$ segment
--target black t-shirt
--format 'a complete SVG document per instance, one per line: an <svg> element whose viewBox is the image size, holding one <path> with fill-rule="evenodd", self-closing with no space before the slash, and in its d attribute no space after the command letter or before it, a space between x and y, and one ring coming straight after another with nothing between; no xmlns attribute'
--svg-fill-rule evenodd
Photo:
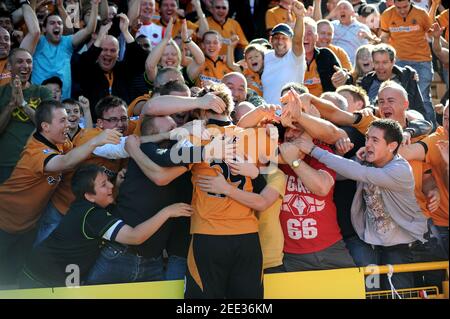
<svg viewBox="0 0 450 319"><path fill-rule="evenodd" d="M117 205L115 213L127 224L134 227L157 214L162 209L172 204L182 202L190 204L192 195L192 185L190 179L190 173L186 173L176 179L169 184L164 186L159 186L154 183L143 173L134 160L130 158L127 171L124 182L122 183L117 201ZM160 229L142 244L138 246L141 253L147 257L156 257L161 255L171 234L172 225L175 220L171 218L162 225ZM165 167L176 166L170 159L170 149L161 149L156 143L145 143L141 145L141 150L153 161L157 164ZM189 228L187 224L190 219L184 218L176 223L181 223L181 228L185 230L183 242L180 242L181 247L172 248L177 251L183 251L189 236Z"/></svg>
<svg viewBox="0 0 450 319"><path fill-rule="evenodd" d="M78 265L80 272L80 276L81 282L85 278L99 255L102 239L114 240L118 232L124 225L122 221L112 215L109 210L100 207L90 202L84 200L74 202L70 207L69 211L63 218L60 224L50 236L35 248L27 259L24 270L27 275L42 284L53 287L65 286L66 279L69 274L65 272L68 265Z"/></svg>
<svg viewBox="0 0 450 319"><path fill-rule="evenodd" d="M351 208L355 192L356 192L356 181L347 179L340 181L336 181L334 192L334 201L336 206L338 223L341 230L341 233L344 239L349 237L356 236L356 233L351 222ZM351 158L355 156L357 150L365 145L365 137L359 131L352 127L341 127L347 134L354 145L354 148L344 155L345 158Z"/></svg>

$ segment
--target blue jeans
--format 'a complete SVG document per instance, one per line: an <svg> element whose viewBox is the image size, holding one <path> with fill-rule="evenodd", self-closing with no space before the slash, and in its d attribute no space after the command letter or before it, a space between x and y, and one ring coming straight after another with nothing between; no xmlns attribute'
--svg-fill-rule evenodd
<svg viewBox="0 0 450 319"><path fill-rule="evenodd" d="M354 240L349 243L346 241L347 246L352 254L353 251L355 262L358 266L377 265L385 265L389 264L393 265L410 263L414 262L413 255L411 249L411 245L405 244L392 246L388 247L371 245L364 242L358 238L359 241ZM392 277L392 282L395 288L398 289L409 288L414 287L414 276L410 273L395 273ZM381 276L381 288L384 290L389 290L390 286L386 276Z"/></svg>
<svg viewBox="0 0 450 319"><path fill-rule="evenodd" d="M148 258L129 252L128 246L112 242L108 242L102 250L94 265L87 276L86 284L90 285L99 284L125 283L130 282L159 281L164 280L163 261L162 256Z"/></svg>
<svg viewBox="0 0 450 319"><path fill-rule="evenodd" d="M33 241L36 235L36 230L34 229L24 233L14 234L8 233L0 229L0 290L5 289L16 289L17 279L23 267L26 256L31 252Z"/></svg>
<svg viewBox="0 0 450 319"><path fill-rule="evenodd" d="M357 267L363 267L367 266L373 262L373 252L367 248L367 244L363 241L357 236L352 236L344 239L345 244Z"/></svg>
<svg viewBox="0 0 450 319"><path fill-rule="evenodd" d="M440 238L439 243L438 242L439 246L438 252L436 252L437 256L445 260L449 258L449 227L445 226L435 226L439 234Z"/></svg>
<svg viewBox="0 0 450 319"><path fill-rule="evenodd" d="M435 128L437 127L436 120L436 115L432 104L431 97L431 85L433 78L433 66L431 61L427 62L408 61L402 60L397 60L396 64L401 67L408 66L412 67L418 73L419 79L418 85L423 99L425 111L425 118L431 122Z"/></svg>
<svg viewBox="0 0 450 319"><path fill-rule="evenodd" d="M165 280L177 280L184 279L186 274L187 268L187 260L186 258L174 255L170 255L172 256L169 256L166 270L165 275Z"/></svg>
<svg viewBox="0 0 450 319"><path fill-rule="evenodd" d="M58 226L62 220L63 216L56 208L50 200L43 214L40 219L38 227L38 231L33 247L34 248L50 236L50 235Z"/></svg>

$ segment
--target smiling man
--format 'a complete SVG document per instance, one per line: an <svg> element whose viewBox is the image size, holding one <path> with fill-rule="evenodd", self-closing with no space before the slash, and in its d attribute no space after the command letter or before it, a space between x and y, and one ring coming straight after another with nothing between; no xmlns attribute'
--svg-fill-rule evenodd
<svg viewBox="0 0 450 319"><path fill-rule="evenodd" d="M270 104L279 104L279 100L282 87L287 83L292 82L303 83L306 66L303 41L304 31L304 23L303 19L305 15L306 11L303 4L295 0L292 5L292 10L296 17L296 23L293 31L289 25L282 23L277 25L272 29L271 34L270 41L274 50L270 50L264 57L264 70L261 78L262 82L264 95L263 97L266 102Z"/></svg>
<svg viewBox="0 0 450 319"><path fill-rule="evenodd" d="M35 236L36 225L52 194L61 180L61 173L66 170L71 169L84 160L96 147L109 143L118 143L121 135L117 130L107 130L97 136L89 142L72 150L72 145L68 140L67 134L69 129L66 111L61 103L53 100L41 102L35 113L35 118L37 130L28 141L11 176L4 184L0 185L0 286L6 284L15 282L17 274L21 269L24 257L29 251Z"/></svg>
<svg viewBox="0 0 450 319"><path fill-rule="evenodd" d="M51 98L51 92L43 86L31 84L29 80L33 66L33 59L31 55L27 50L18 48L11 51L8 60L8 69L11 75L15 80L7 84L0 87L0 149L4 152L0 158L0 184L4 182L11 174L29 137L35 128L33 118L35 110L41 101L46 100Z"/></svg>
<svg viewBox="0 0 450 319"><path fill-rule="evenodd" d="M52 14L45 18L44 25L44 34L40 37L33 55L35 63L33 67L32 82L39 83L53 76L57 76L63 81L62 98L65 99L71 97L71 89L72 83L70 62L74 49L86 40L94 31L96 27L98 11L98 6L99 0L91 0L92 10L88 25L73 35L63 36L64 29L62 17Z"/></svg>
<svg viewBox="0 0 450 319"><path fill-rule="evenodd" d="M85 96L90 102L91 113L93 117L93 122L97 122L97 115L94 108L97 103L103 98L107 96L117 96L129 103L131 102L130 95L130 89L136 76L143 73L145 59L147 58L148 52L143 49L137 43L129 31L129 21L125 14L121 13L116 16L120 18L120 31L126 43L125 55L122 61L118 61L119 55L119 41L114 36L108 35L109 25L102 25L99 30L97 37L93 45L85 52L82 54L78 67L81 71L82 76L80 82L81 95Z"/></svg>
<svg viewBox="0 0 450 319"><path fill-rule="evenodd" d="M427 220L417 202L414 191L414 177L409 163L397 153L402 141L402 129L398 122L390 119L372 121L366 134L366 155L362 163L340 157L317 147L311 141L304 139L298 144L300 151L313 157L343 177L357 181L357 188L351 209L352 223L359 238L366 243L364 252L368 264L400 264L413 262L412 247L413 243L426 241L424 236L427 231ZM411 273L395 274L392 278L392 283L396 289L409 288L414 287L414 279ZM387 280L383 279L382 284L382 289L390 289Z"/></svg>
<svg viewBox="0 0 450 319"><path fill-rule="evenodd" d="M372 51L372 56L375 70L365 75L361 81L361 87L365 89L368 94L370 102L373 103L376 101L378 93L381 83L388 80L392 80L404 87L408 94L409 109L415 110L422 114L427 120L431 121L432 119L424 107L424 104L421 96L417 79L417 72L409 66L401 67L394 65L396 56L396 51L392 46L385 44L379 44L374 47Z"/></svg>

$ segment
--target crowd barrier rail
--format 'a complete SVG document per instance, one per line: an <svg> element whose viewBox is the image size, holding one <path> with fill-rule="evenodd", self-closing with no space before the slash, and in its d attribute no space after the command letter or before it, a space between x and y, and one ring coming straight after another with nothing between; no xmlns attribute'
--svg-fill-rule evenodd
<svg viewBox="0 0 450 319"><path fill-rule="evenodd" d="M448 279L449 275L449 264L447 260L441 262L433 262L384 266L352 268L330 270L294 272L264 275L265 299L386 299L399 297L407 299L411 298L430 299L449 299ZM166 281L102 285L73 287L58 287L52 288L30 289L0 290L0 299L183 299L184 285L184 280ZM433 271L431 270L446 270L446 277L442 287L444 292L440 293L438 287L421 287L409 289L397 289L395 296L393 291L366 291L366 277L375 275L392 273Z"/></svg>

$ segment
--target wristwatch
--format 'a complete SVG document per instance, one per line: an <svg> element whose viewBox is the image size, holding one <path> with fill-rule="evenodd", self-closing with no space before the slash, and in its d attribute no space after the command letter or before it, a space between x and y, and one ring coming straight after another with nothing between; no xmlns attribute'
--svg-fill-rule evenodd
<svg viewBox="0 0 450 319"><path fill-rule="evenodd" d="M28 106L28 102L24 100L23 101L21 105L22 108L26 106L27 104Z"/></svg>
<svg viewBox="0 0 450 319"><path fill-rule="evenodd" d="M186 40L182 42L186 44L187 44L191 42L192 40L192 38L190 37Z"/></svg>
<svg viewBox="0 0 450 319"><path fill-rule="evenodd" d="M294 160L291 165L292 169L293 167L294 169L299 167L300 165L301 160L299 159L295 160Z"/></svg>

